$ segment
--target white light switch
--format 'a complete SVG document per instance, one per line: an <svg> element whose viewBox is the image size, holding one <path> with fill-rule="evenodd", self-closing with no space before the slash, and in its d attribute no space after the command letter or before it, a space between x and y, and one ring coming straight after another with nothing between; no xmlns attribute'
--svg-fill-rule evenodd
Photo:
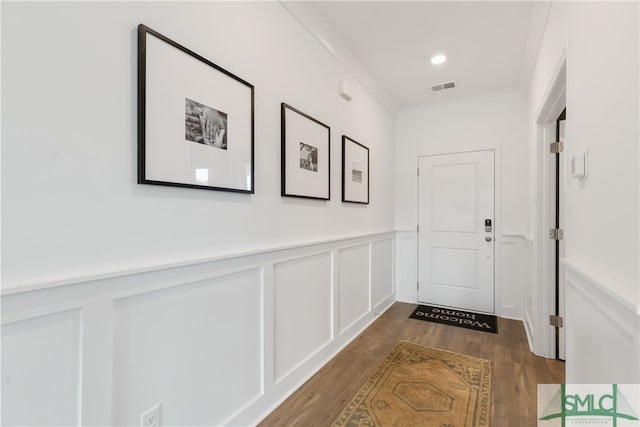
<svg viewBox="0 0 640 427"><path fill-rule="evenodd" d="M584 152L578 153L573 156L571 160L571 177L582 180L587 178L588 172L587 168L587 164L588 154L586 150Z"/></svg>

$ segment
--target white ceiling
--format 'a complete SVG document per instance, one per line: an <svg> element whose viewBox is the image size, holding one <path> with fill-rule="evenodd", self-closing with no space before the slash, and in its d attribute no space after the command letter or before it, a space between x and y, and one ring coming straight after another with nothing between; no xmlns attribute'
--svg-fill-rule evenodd
<svg viewBox="0 0 640 427"><path fill-rule="evenodd" d="M532 70L549 9L550 2L510 1L487 2L479 1L322 1L310 3L378 83L386 90L399 108L515 87L525 90ZM433 93L430 86L455 80L458 88ZM430 64L429 59L436 53L444 53L448 59L444 64L437 66Z"/></svg>

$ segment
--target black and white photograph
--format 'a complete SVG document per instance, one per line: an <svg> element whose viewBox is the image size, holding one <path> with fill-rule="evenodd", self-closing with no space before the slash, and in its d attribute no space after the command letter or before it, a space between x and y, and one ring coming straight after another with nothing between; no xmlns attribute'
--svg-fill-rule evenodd
<svg viewBox="0 0 640 427"><path fill-rule="evenodd" d="M310 145L300 142L300 168L303 169L314 172L318 172L318 149Z"/></svg>
<svg viewBox="0 0 640 427"><path fill-rule="evenodd" d="M365 146L343 134L342 139L342 201L345 202L365 204L369 204L369 149Z"/></svg>
<svg viewBox="0 0 640 427"><path fill-rule="evenodd" d="M254 171L254 86L243 79L141 23L138 27L138 183L154 185L192 188L253 194L255 182Z"/></svg>
<svg viewBox="0 0 640 427"><path fill-rule="evenodd" d="M281 196L326 200L330 200L330 127L307 114L285 103L281 103Z"/></svg>
<svg viewBox="0 0 640 427"><path fill-rule="evenodd" d="M227 136L226 132L227 124L227 114L185 97L185 140L194 142L221 149L227 150Z"/></svg>
<svg viewBox="0 0 640 427"><path fill-rule="evenodd" d="M361 165L355 162L352 165L352 181L356 183L362 183L362 176L363 174L361 169L362 169Z"/></svg>

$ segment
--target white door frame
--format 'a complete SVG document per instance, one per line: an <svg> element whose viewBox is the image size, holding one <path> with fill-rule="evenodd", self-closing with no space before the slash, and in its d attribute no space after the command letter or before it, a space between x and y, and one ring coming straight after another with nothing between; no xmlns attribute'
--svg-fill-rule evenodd
<svg viewBox="0 0 640 427"><path fill-rule="evenodd" d="M536 161L534 219L535 217L534 268L534 302L533 313L536 318L532 319L533 327L533 352L537 355L549 358L556 358L555 339L555 328L549 324L549 316L555 313L555 291L554 258L555 243L549 237L549 229L555 227L550 220L552 205L549 198L556 196L552 193L551 179L553 175L549 165L549 143L555 141L555 128L557 119L567 105L567 62L570 41L563 50L546 92L540 104L536 117L534 141L534 153ZM565 199L566 189L565 180L560 177L560 211L565 212ZM561 287L564 283L564 265L562 261L564 244L561 244L561 258L559 276ZM564 130L568 134L568 129Z"/></svg>
<svg viewBox="0 0 640 427"><path fill-rule="evenodd" d="M501 180L501 148L499 145L494 147L480 147L460 150L448 151L443 151L420 153L416 158L416 168L418 167L420 158L423 157L484 151L492 151L494 155L494 217L494 296L494 311L496 316L500 316L502 307L501 276L500 271L501 261L500 246L502 242L501 223L501 212L498 208L501 204L501 185L497 185ZM419 238L415 234L416 256L416 263L415 267L416 279L419 278ZM416 176L416 200L419 200L419 189L418 180ZM416 205L416 224L419 217L419 201ZM415 298L417 302L417 282Z"/></svg>

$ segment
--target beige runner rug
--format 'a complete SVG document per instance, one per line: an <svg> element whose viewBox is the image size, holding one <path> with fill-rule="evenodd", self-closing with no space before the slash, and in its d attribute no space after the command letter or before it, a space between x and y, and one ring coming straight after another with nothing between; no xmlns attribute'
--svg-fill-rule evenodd
<svg viewBox="0 0 640 427"><path fill-rule="evenodd" d="M399 341L385 361L360 389L346 406L334 422L334 426L429 427L485 427L489 425L490 392L491 384L491 365L489 361L451 352L423 346L403 341Z"/></svg>

